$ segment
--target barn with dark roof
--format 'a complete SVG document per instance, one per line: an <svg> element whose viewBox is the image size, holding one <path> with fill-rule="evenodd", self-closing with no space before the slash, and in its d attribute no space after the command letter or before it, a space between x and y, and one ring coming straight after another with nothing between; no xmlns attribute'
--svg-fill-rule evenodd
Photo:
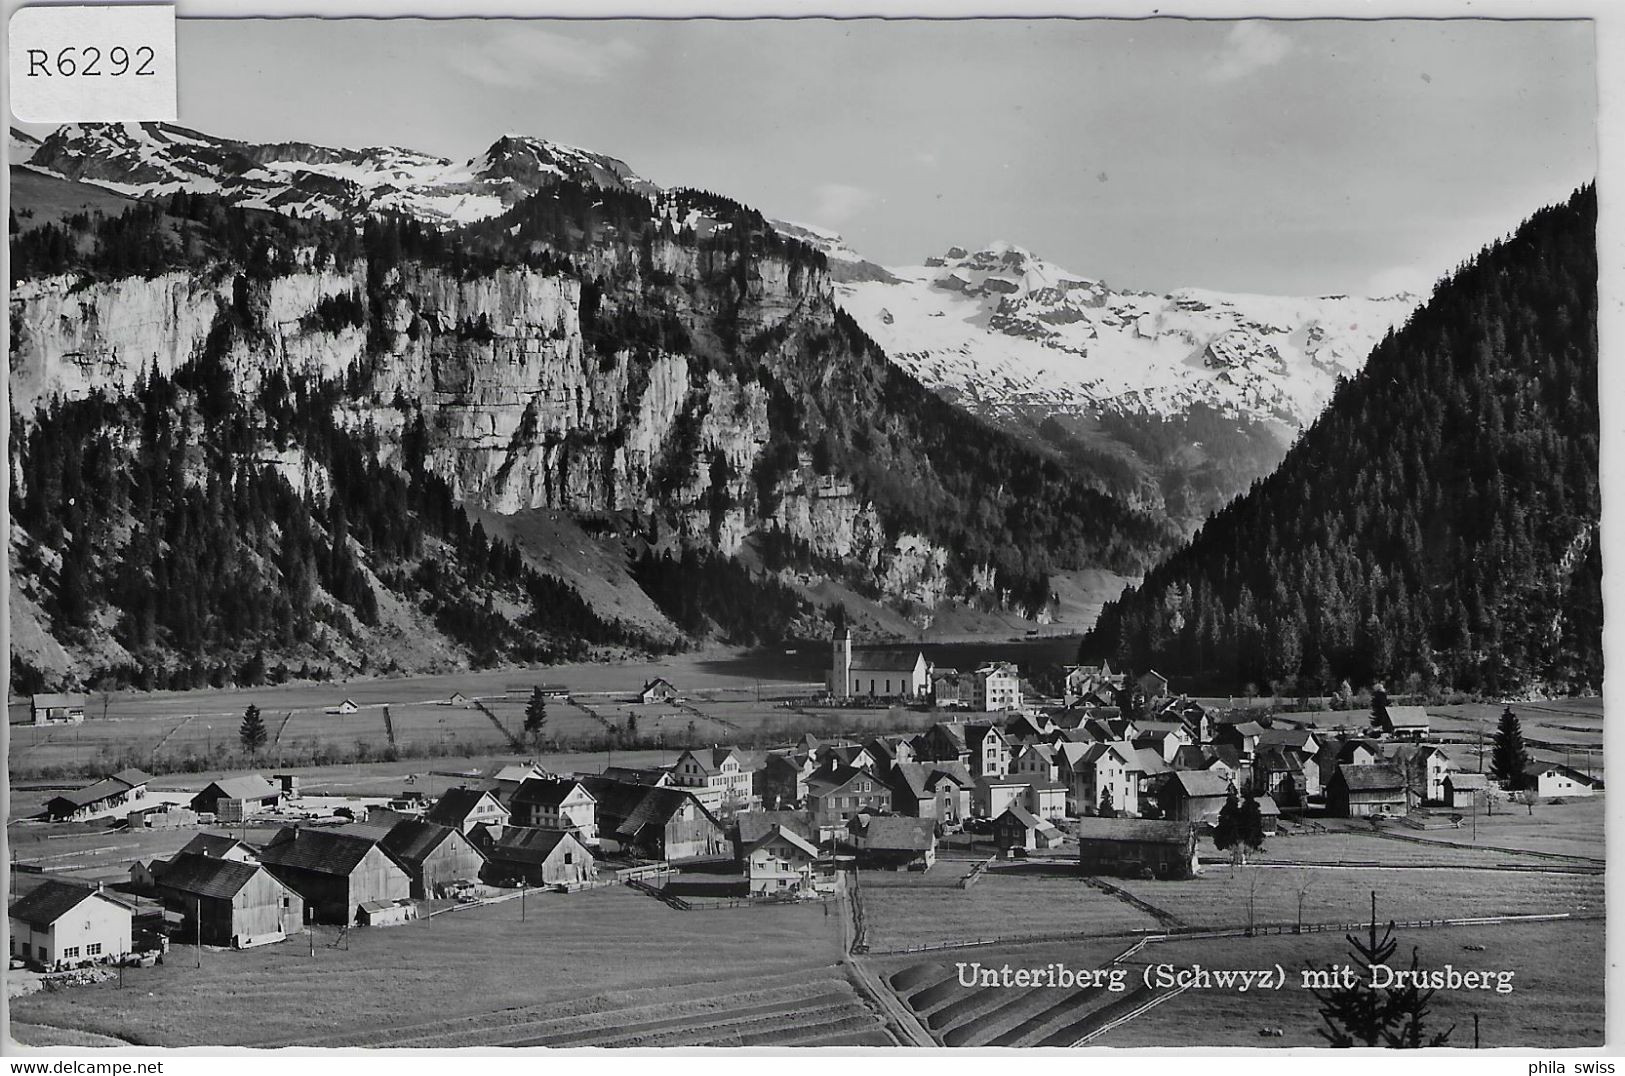
<svg viewBox="0 0 1625 1076"><path fill-rule="evenodd" d="M189 940L200 936L204 944L242 948L277 941L304 928L305 906L302 896L280 881L261 864L218 858L192 852L181 852L166 864L155 866L155 892L167 907L185 917L184 937Z"/></svg>

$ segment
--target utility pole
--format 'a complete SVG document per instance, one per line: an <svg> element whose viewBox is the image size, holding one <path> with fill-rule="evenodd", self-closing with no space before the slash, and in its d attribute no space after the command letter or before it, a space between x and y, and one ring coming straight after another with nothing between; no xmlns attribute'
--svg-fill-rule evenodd
<svg viewBox="0 0 1625 1076"><path fill-rule="evenodd" d="M522 924L525 920L525 903L526 881L522 878L520 881L520 900L521 920Z"/></svg>
<svg viewBox="0 0 1625 1076"><path fill-rule="evenodd" d="M201 954L202 954L201 931L201 897L196 900L195 933L195 943L197 963L197 968L201 969L202 965Z"/></svg>

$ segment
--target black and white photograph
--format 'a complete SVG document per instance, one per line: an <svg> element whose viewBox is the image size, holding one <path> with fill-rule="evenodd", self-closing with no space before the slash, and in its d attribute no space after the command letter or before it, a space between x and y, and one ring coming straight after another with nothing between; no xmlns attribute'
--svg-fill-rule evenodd
<svg viewBox="0 0 1625 1076"><path fill-rule="evenodd" d="M1577 1049L1605 1047L1604 535L1599 461L1598 24L1587 18L185 18L176 22L177 119L47 123L8 118L7 1052L220 1049L926 1048Z"/></svg>

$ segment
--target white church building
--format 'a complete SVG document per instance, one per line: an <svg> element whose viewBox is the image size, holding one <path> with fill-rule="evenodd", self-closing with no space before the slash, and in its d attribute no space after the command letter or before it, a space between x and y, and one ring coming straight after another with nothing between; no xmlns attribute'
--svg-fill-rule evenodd
<svg viewBox="0 0 1625 1076"><path fill-rule="evenodd" d="M834 698L922 698L929 692L930 667L922 652L891 649L861 649L854 652L850 631L844 625L836 630L832 645L831 665L825 683Z"/></svg>

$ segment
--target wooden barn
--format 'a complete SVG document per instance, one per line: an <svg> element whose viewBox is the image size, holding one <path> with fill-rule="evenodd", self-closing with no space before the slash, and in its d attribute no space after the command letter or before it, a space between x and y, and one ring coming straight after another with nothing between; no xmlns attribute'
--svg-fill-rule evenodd
<svg viewBox="0 0 1625 1076"><path fill-rule="evenodd" d="M280 789L258 775L245 775L211 782L189 802L192 809L200 813L211 813L221 821L238 821L259 812L262 808L276 805L281 797Z"/></svg>
<svg viewBox="0 0 1625 1076"><path fill-rule="evenodd" d="M1197 825L1184 821L1089 817L1079 820L1077 833L1081 869L1084 874L1173 879L1187 879L1197 874Z"/></svg>
<svg viewBox="0 0 1625 1076"><path fill-rule="evenodd" d="M380 849L376 840L360 835L289 826L279 831L261 852L261 860L274 876L305 899L308 920L327 923L348 924L355 922L360 904L370 901L409 898L412 885L407 874Z"/></svg>
<svg viewBox="0 0 1625 1076"><path fill-rule="evenodd" d="M1345 817L1362 817L1405 814L1409 808L1406 777L1396 768L1384 765L1344 765L1339 766L1327 787L1326 796L1327 811L1330 815Z"/></svg>
<svg viewBox="0 0 1625 1076"><path fill-rule="evenodd" d="M650 859L670 861L728 855L731 845L721 822L687 789L630 784L589 776L581 780L596 801L599 843L608 854L624 850Z"/></svg>
<svg viewBox="0 0 1625 1076"><path fill-rule="evenodd" d="M534 886L575 884L592 880L596 872L595 860L591 852L568 830L511 827L487 849L487 877L494 880L515 879Z"/></svg>
<svg viewBox="0 0 1625 1076"><path fill-rule="evenodd" d="M442 897L450 882L473 881L479 878L486 862L484 854L458 829L418 819L407 818L397 822L379 842L381 848L410 878L412 897L422 899Z"/></svg>
<svg viewBox="0 0 1625 1076"><path fill-rule="evenodd" d="M304 928L304 899L259 864L181 852L166 864L155 866L155 892L167 907L185 917L184 938L200 937L204 944L242 948L279 941Z"/></svg>

